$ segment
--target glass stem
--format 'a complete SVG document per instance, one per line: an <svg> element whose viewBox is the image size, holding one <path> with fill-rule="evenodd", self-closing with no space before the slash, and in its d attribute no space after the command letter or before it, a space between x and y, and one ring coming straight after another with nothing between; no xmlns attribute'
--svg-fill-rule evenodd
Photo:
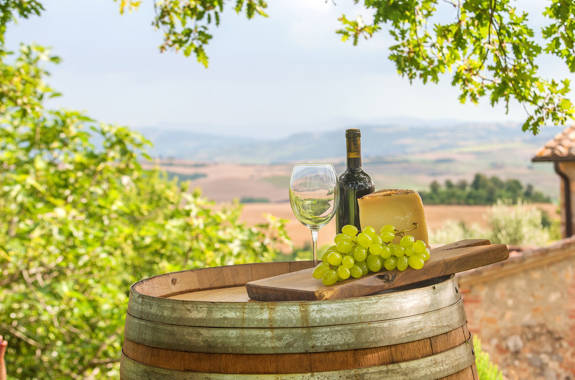
<svg viewBox="0 0 575 380"><path fill-rule="evenodd" d="M317 264L317 247L318 233L319 229L315 228L310 228L312 237L312 244L313 258L313 262L314 268Z"/></svg>

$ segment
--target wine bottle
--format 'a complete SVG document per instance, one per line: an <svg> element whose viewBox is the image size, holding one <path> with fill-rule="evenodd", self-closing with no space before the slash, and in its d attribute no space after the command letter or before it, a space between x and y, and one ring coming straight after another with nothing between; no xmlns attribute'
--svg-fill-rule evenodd
<svg viewBox="0 0 575 380"><path fill-rule="evenodd" d="M336 213L336 227L337 233L341 232L342 227L348 224L354 225L361 230L359 215L359 209L357 199L374 191L375 187L370 176L362 169L361 150L361 133L359 129L347 129L346 134L347 158L347 167L345 172L340 175L338 179L339 201Z"/></svg>

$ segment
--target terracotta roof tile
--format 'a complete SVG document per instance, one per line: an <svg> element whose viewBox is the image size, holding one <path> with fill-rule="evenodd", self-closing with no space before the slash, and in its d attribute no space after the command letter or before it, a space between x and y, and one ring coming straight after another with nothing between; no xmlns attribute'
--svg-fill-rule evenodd
<svg viewBox="0 0 575 380"><path fill-rule="evenodd" d="M533 161L550 161L571 160L575 161L575 125L574 125L565 129L551 140L546 143L545 146L540 149L533 158Z"/></svg>

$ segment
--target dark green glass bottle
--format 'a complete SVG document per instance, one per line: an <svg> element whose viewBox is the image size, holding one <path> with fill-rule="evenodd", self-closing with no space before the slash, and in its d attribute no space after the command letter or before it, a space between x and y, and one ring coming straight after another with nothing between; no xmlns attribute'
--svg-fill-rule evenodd
<svg viewBox="0 0 575 380"><path fill-rule="evenodd" d="M374 191L375 187L369 175L363 171L362 167L361 152L361 133L359 129L348 129L346 133L347 157L347 167L345 172L340 175L338 179L339 201L336 213L336 229L337 233L341 232L342 227L348 224L354 225L360 230L359 209L357 199Z"/></svg>

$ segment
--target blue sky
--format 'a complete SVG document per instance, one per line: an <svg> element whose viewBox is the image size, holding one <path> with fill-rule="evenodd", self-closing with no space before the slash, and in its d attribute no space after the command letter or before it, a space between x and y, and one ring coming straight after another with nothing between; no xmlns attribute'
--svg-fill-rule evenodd
<svg viewBox="0 0 575 380"><path fill-rule="evenodd" d="M389 41L384 32L357 47L341 43L335 32L338 26L337 17L344 13L354 17L357 13L350 0L346 6L323 0L270 0L269 18L248 21L231 11L227 12L208 49L210 67L206 70L193 59L174 53L160 54L157 48L161 41L161 34L152 28L153 9L151 0L145 0L136 13L120 16L113 0L45 0L46 12L42 17L24 21L11 28L8 38L13 47L21 40L52 46L54 52L63 58L63 64L51 68L52 76L50 83L64 94L54 105L83 110L99 120L139 127L185 128L199 132L260 137L279 137L302 131L337 128L358 123L377 123L406 118L430 120L521 121L525 116L520 106L513 106L509 115L505 115L503 106L492 108L486 103L460 105L457 90L450 87L448 78L438 85L411 84L396 74L393 64L386 59ZM553 59L542 61L545 73L568 76L567 70ZM522 0L522 7L535 8L538 0Z"/></svg>

